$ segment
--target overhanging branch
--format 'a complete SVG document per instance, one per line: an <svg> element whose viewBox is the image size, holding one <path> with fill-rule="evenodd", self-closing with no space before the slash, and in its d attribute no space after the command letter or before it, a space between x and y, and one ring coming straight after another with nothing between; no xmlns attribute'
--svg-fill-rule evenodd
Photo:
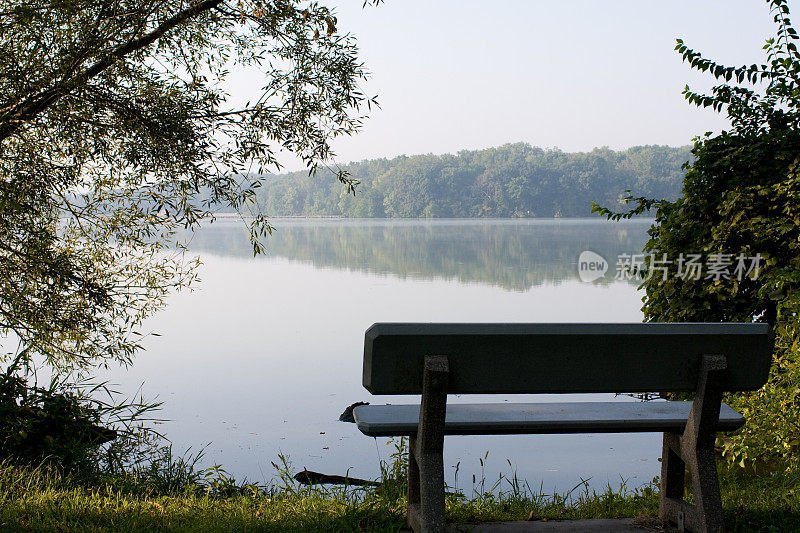
<svg viewBox="0 0 800 533"><path fill-rule="evenodd" d="M47 109L61 98L107 69L116 61L134 52L150 45L171 30L190 19L221 4L224 0L205 0L195 4L171 17L151 32L118 47L106 56L76 76L72 79L44 91L34 99L19 103L3 113L0 119L0 143L18 130L22 123L32 119Z"/></svg>

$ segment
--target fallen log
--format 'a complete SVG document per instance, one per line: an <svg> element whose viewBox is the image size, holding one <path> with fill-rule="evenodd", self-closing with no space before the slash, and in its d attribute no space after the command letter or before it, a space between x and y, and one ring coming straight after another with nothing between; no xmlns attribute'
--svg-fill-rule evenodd
<svg viewBox="0 0 800 533"><path fill-rule="evenodd" d="M372 486L376 487L382 484L379 482L344 476L334 475L329 475L308 470L304 470L295 474L294 479L304 485L325 484L340 484L352 486Z"/></svg>

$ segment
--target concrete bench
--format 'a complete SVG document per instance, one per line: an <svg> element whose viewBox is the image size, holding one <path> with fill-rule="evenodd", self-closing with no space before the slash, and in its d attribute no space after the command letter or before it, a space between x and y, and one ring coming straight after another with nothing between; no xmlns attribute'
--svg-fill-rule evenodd
<svg viewBox="0 0 800 533"><path fill-rule="evenodd" d="M362 385L375 395L421 394L420 405L360 405L352 411L359 430L370 436L409 436L408 487L408 523L417 533L445 531L443 447L445 435L632 432L664 432L659 517L695 532L722 531L723 521L714 450L716 431L732 431L744 424L744 417L720 401L724 391L758 390L767 380L774 340L767 324L711 323L559 324L462 324L386 323L372 325L366 332ZM454 404L447 407L447 394L602 393L695 392L695 401ZM695 506L684 500L684 475L687 464L691 469Z"/></svg>

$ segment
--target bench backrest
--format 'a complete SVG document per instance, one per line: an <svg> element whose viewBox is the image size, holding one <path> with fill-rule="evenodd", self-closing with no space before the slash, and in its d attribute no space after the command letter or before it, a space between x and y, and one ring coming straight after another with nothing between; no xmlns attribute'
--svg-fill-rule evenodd
<svg viewBox="0 0 800 533"><path fill-rule="evenodd" d="M423 363L425 355L448 355L450 373L448 393L577 393L600 392L675 392L696 390L701 356L707 354L721 354L727 356L728 366L724 387L724 391L757 390L767 381L773 348L773 336L768 325L759 323L641 323L619 324L506 324L378 323L368 329L365 336L363 386L373 394L421 394Z"/></svg>

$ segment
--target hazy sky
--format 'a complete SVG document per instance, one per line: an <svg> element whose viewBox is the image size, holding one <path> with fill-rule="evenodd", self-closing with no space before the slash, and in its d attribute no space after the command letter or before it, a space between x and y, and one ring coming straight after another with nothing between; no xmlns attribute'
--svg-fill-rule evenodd
<svg viewBox="0 0 800 533"><path fill-rule="evenodd" d="M484 1L388 0L378 7L361 8L362 0L340 0L321 4L336 6L340 31L357 35L362 58L373 75L364 88L368 94L378 94L381 109L375 110L359 135L335 142L338 162L421 153L445 153L522 141L541 147L557 147L565 151L589 150L600 145L617 149L644 144L687 145L695 134L722 129L726 122L716 113L687 105L680 92L685 84L700 89L712 86L706 77L690 71L673 49L678 36L708 57L732 64L763 62L763 40L774 35L774 25L765 0L684 0L644 1L508 0Z"/></svg>

